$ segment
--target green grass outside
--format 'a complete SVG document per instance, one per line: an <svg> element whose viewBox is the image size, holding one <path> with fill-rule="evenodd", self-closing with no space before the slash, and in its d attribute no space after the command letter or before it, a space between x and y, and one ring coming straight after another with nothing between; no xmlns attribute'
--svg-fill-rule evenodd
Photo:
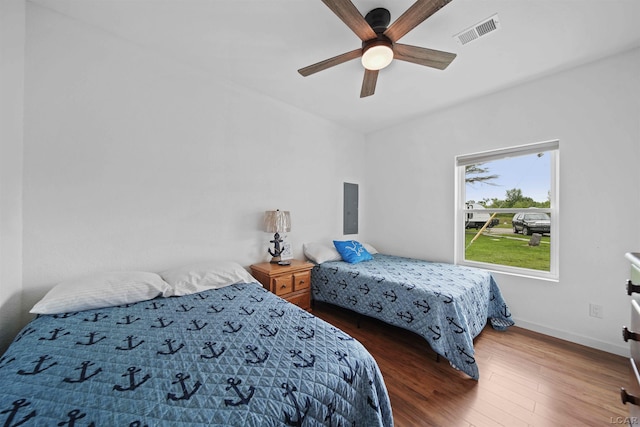
<svg viewBox="0 0 640 427"><path fill-rule="evenodd" d="M498 225L494 227L501 228L507 228L511 229L512 227L511 221L514 215L515 214L500 214L496 215L496 217L500 221Z"/></svg>
<svg viewBox="0 0 640 427"><path fill-rule="evenodd" d="M469 246L471 241L477 233L477 230L466 230L466 247L465 256L466 260L526 268L545 271L550 271L550 251L549 236L543 236L539 246L529 246L528 243L530 237L512 233L492 236L481 235ZM500 228L511 228L510 220L507 225L503 224L504 220L501 220Z"/></svg>

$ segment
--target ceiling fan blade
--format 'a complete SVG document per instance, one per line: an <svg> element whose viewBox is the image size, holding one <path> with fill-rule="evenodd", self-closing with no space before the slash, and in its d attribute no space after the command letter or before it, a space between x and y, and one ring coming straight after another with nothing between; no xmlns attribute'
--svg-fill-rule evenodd
<svg viewBox="0 0 640 427"><path fill-rule="evenodd" d="M376 34L360 13L353 3L349 0L322 0L351 30L363 41L364 41L376 38Z"/></svg>
<svg viewBox="0 0 640 427"><path fill-rule="evenodd" d="M384 34L386 36L394 42L398 41L403 36L447 4L453 0L418 0L408 9L394 22L388 27Z"/></svg>
<svg viewBox="0 0 640 427"><path fill-rule="evenodd" d="M396 43L393 48L394 54L394 59L401 60L442 70L443 70L455 59L456 54L447 52L414 46Z"/></svg>
<svg viewBox="0 0 640 427"><path fill-rule="evenodd" d="M379 72L379 70L371 70L365 69L365 73L364 75L363 82L361 90L360 98L362 98L373 95L375 93L375 89Z"/></svg>
<svg viewBox="0 0 640 427"><path fill-rule="evenodd" d="M300 69L298 71L301 75L305 77L318 72L340 64L359 57L362 56L362 49L355 49L355 50L330 58L325 60Z"/></svg>

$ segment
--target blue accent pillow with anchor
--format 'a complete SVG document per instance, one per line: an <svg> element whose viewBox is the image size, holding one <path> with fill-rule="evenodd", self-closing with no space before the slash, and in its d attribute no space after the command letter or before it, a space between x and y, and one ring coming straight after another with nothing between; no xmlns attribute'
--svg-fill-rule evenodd
<svg viewBox="0 0 640 427"><path fill-rule="evenodd" d="M336 249L339 253L344 261L351 263L356 263L373 259L372 255L366 250L362 244L354 240L346 241L338 241L334 240L333 242Z"/></svg>

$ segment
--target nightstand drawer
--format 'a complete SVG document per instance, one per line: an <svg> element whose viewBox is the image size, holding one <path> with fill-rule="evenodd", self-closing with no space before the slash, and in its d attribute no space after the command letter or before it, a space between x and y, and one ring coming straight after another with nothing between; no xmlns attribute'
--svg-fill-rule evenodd
<svg viewBox="0 0 640 427"><path fill-rule="evenodd" d="M294 290L296 291L304 289L308 289L310 285L310 272L304 272L300 273L295 273L293 274L294 286Z"/></svg>
<svg viewBox="0 0 640 427"><path fill-rule="evenodd" d="M292 275L277 277L272 279L272 288L276 295L282 295L287 294L293 291L293 286Z"/></svg>
<svg viewBox="0 0 640 427"><path fill-rule="evenodd" d="M299 295L287 298L287 301L298 306L299 307L303 309L308 310L310 309L310 295L307 293Z"/></svg>

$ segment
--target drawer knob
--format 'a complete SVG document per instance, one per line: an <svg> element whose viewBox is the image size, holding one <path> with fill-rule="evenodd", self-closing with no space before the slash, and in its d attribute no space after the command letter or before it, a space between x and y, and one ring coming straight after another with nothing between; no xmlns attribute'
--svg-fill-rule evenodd
<svg viewBox="0 0 640 427"><path fill-rule="evenodd" d="M639 405L640 403L640 399L634 395L628 394L625 388L621 388L621 399L623 404L630 403L634 405Z"/></svg>
<svg viewBox="0 0 640 427"><path fill-rule="evenodd" d="M625 342L626 342L630 339L633 341L640 341L640 334L639 334L635 332L631 331L625 326L622 331L622 335Z"/></svg>
<svg viewBox="0 0 640 427"><path fill-rule="evenodd" d="M640 285L638 285L634 284L631 280L627 280L626 284L627 286L627 293L629 296L633 294L631 293L640 293Z"/></svg>

